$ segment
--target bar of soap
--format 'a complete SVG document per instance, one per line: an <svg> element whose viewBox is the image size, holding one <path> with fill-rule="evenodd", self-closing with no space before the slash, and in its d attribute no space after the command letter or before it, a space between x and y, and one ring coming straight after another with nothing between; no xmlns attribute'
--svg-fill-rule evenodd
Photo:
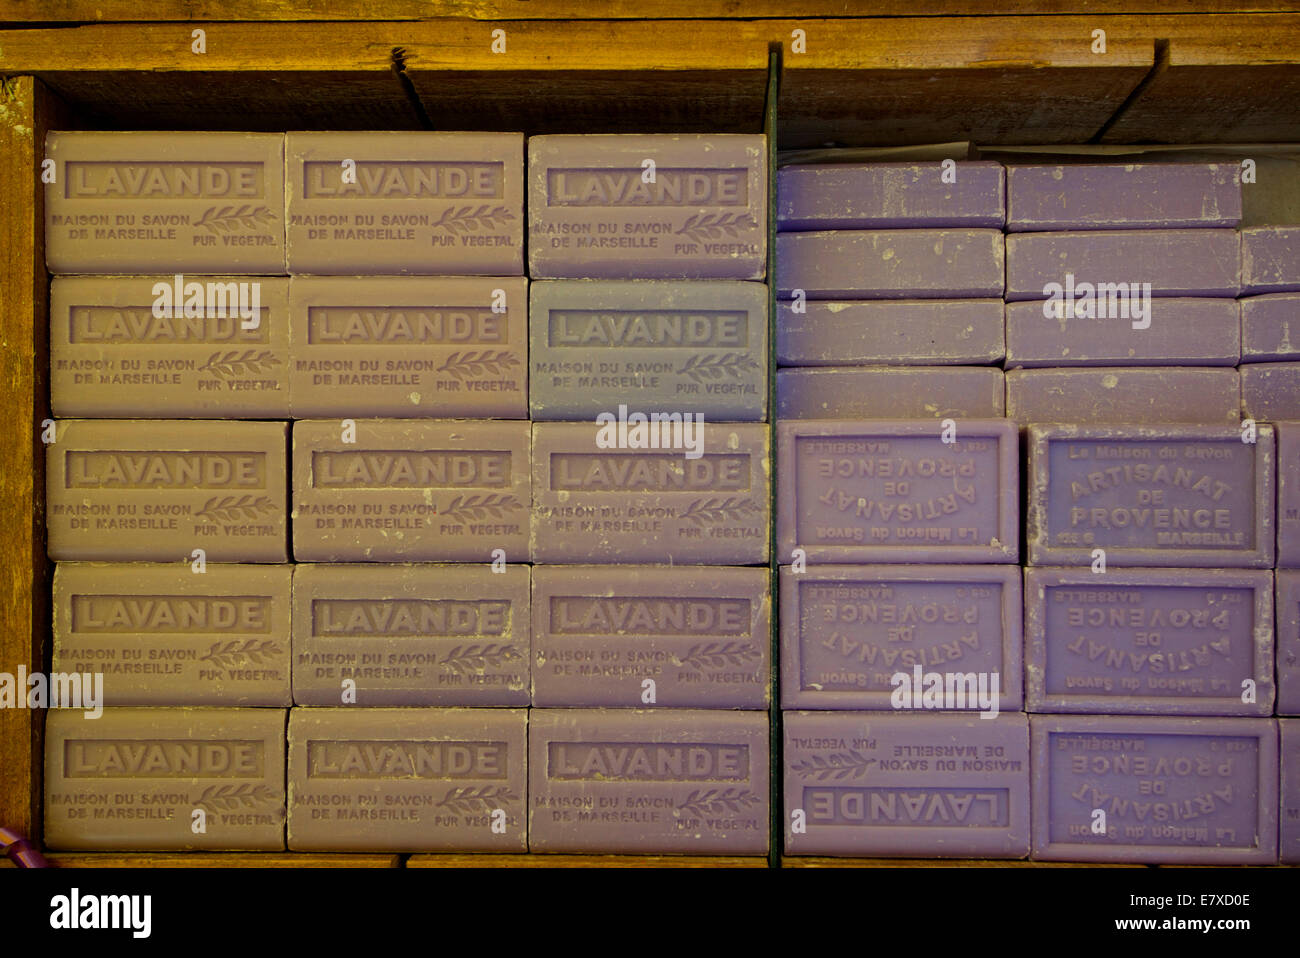
<svg viewBox="0 0 1300 958"><path fill-rule="evenodd" d="M829 230L778 234L776 256L777 289L780 299L797 299L796 289L802 289L809 300L963 298L1001 297L1004 290L1003 235L998 229L901 229L897 230Z"/></svg>
<svg viewBox="0 0 1300 958"><path fill-rule="evenodd" d="M533 420L590 420L623 404L633 411L692 411L718 421L755 421L765 417L767 393L767 287L757 283L717 281L572 281L536 282L531 287L530 407Z"/></svg>
<svg viewBox="0 0 1300 958"><path fill-rule="evenodd" d="M777 371L777 419L916 419L960 417L982 419L1004 416L1005 384L1001 368L936 366L930 367L848 366L844 367L786 368Z"/></svg>
<svg viewBox="0 0 1300 958"><path fill-rule="evenodd" d="M47 445L47 497L48 555L55 560L172 561L197 559L192 550L203 549L205 562L284 562L287 558L287 521L286 424L279 422L60 420L55 427L55 441Z"/></svg>
<svg viewBox="0 0 1300 958"><path fill-rule="evenodd" d="M54 626L52 670L59 672L101 673L106 706L290 706L290 566L212 564L200 575L187 564L99 563L57 563L53 583Z"/></svg>
<svg viewBox="0 0 1300 958"><path fill-rule="evenodd" d="M1289 292L1300 291L1300 226L1279 227L1269 226L1241 230L1242 294Z"/></svg>
<svg viewBox="0 0 1300 958"><path fill-rule="evenodd" d="M503 550L506 563L529 560L529 426L526 422L374 420L347 421L305 420L293 424L294 555L298 561L473 561L492 562L494 550Z"/></svg>
<svg viewBox="0 0 1300 958"><path fill-rule="evenodd" d="M45 157L54 161L54 181L46 186L45 223L46 262L50 273L101 273L150 274L162 271L207 274L282 274L285 270L284 134L272 133L174 132L51 132L46 136Z"/></svg>
<svg viewBox="0 0 1300 958"><path fill-rule="evenodd" d="M1091 567L1100 548L1108 566L1223 568L1271 568L1274 555L1274 482L1275 444L1272 426L1260 425L1254 443L1243 442L1239 427L1209 425L1121 426L1030 426L1028 442L1029 487L1026 537L1030 564Z"/></svg>
<svg viewBox="0 0 1300 958"><path fill-rule="evenodd" d="M998 162L975 162L947 163L851 163L795 164L782 167L777 174L777 230L788 231L834 229L956 227L1003 227L1005 210L1003 166Z"/></svg>
<svg viewBox="0 0 1300 958"><path fill-rule="evenodd" d="M1300 362L1281 362L1277 363L1260 363L1243 366L1240 371L1242 409L1246 417L1272 422L1300 420Z"/></svg>
<svg viewBox="0 0 1300 958"><path fill-rule="evenodd" d="M76 710L52 709L45 718L45 843L48 848L68 850L283 850L285 846L285 710L257 708L111 708L93 720ZM204 830L194 830L200 820Z"/></svg>
<svg viewBox="0 0 1300 958"><path fill-rule="evenodd" d="M770 512L770 474L768 426L758 423L704 423L680 431L661 422L658 448L631 444L643 438L634 423L539 423L533 425L533 558L535 562L580 563L601 560L635 563L741 565L767 562Z"/></svg>
<svg viewBox="0 0 1300 958"><path fill-rule="evenodd" d="M293 700L300 706L525 706L529 704L530 648L529 567L515 563L496 573L487 562L473 565L397 565L299 564L293 568ZM349 678L351 698L342 696Z"/></svg>
<svg viewBox="0 0 1300 958"><path fill-rule="evenodd" d="M533 584L533 705L538 706L587 707L642 707L651 690L659 707L767 709L771 682L769 573L767 569L712 567L702 577L699 569L656 566L535 566Z"/></svg>
<svg viewBox="0 0 1300 958"><path fill-rule="evenodd" d="M1239 301L1241 311L1242 363L1300 360L1300 293L1278 293L1245 297ZM1294 340L1291 332L1293 324L1296 330Z"/></svg>
<svg viewBox="0 0 1300 958"><path fill-rule="evenodd" d="M533 852L731 855L765 855L768 850L769 808L768 714L761 711L737 712L690 709L638 710L604 709L533 709L530 714L529 759L529 848Z"/></svg>
<svg viewBox="0 0 1300 958"><path fill-rule="evenodd" d="M1130 295L1143 293L1143 284L1150 284L1152 297L1236 297L1241 287L1239 233L1230 229L1172 229L1168 230L1107 230L1012 234L1006 237L1006 300L1044 300L1050 298L1049 283L1065 288L1073 275L1074 284L1128 284Z"/></svg>
<svg viewBox="0 0 1300 958"><path fill-rule="evenodd" d="M527 419L528 283L523 277L472 278L372 277L293 277L288 288L293 319L292 366L293 415L298 418L321 417L472 418Z"/></svg>
<svg viewBox="0 0 1300 958"><path fill-rule="evenodd" d="M287 134L285 143L288 226L288 271L294 274L389 274L518 276L523 274L523 134L418 132L297 132Z"/></svg>
<svg viewBox="0 0 1300 958"><path fill-rule="evenodd" d="M777 513L778 553L782 562L789 561L794 549L804 550L808 560L817 562L1016 563L1019 557L1018 444L1015 424L1006 421L960 419L949 433L941 421L804 421L777 423L779 483Z"/></svg>
<svg viewBox="0 0 1300 958"><path fill-rule="evenodd" d="M955 673L974 676L977 690L980 674L986 676L986 689L997 674L999 709L1009 711L1020 709L1023 703L1021 574L1017 566L864 565L826 565L796 573L786 566L780 571L782 708L875 710L892 709L891 698L898 685L890 680L900 671L912 679L917 666L925 673ZM973 698L966 707L981 708Z"/></svg>
<svg viewBox="0 0 1300 958"><path fill-rule="evenodd" d="M1300 423L1282 422L1273 426L1277 436L1277 470L1278 488L1277 523L1277 568L1300 568Z"/></svg>
<svg viewBox="0 0 1300 958"><path fill-rule="evenodd" d="M1281 715L1300 715L1300 570L1289 570L1277 569L1276 574L1275 615L1276 629L1275 633L1277 690L1276 712Z"/></svg>
<svg viewBox="0 0 1300 958"><path fill-rule="evenodd" d="M1300 864L1300 720L1283 719L1278 722L1280 734L1280 773L1281 777L1280 830L1280 862L1288 864Z"/></svg>
<svg viewBox="0 0 1300 958"><path fill-rule="evenodd" d="M1068 423L1081 425L1131 423L1236 423L1240 421L1240 379L1237 369L1208 367L1116 367L1061 369L1010 369L1006 371L1007 418L1023 425L1034 423Z"/></svg>
<svg viewBox="0 0 1300 958"><path fill-rule="evenodd" d="M886 363L895 365L968 364L976 365L1001 362L1005 354L1003 302L999 299L974 299L966 300L920 300L841 302L808 301L799 306L789 302L778 302L775 349L779 364L794 366Z"/></svg>
<svg viewBox="0 0 1300 958"><path fill-rule="evenodd" d="M523 709L294 708L290 713L288 743L288 847L295 851L486 852L519 854L527 850L526 813L528 712Z"/></svg>
<svg viewBox="0 0 1300 958"><path fill-rule="evenodd" d="M177 275L143 277L57 277L51 283L50 328L50 390L52 411L59 417L287 418L289 414L289 339L288 284L285 279L237 277L181 277L177 297Z"/></svg>
<svg viewBox="0 0 1300 958"><path fill-rule="evenodd" d="M1236 300L1209 298L1152 298L1140 317L1123 311L1096 318L1077 303L1073 314L1048 301L1008 303L1006 309L1007 367L1070 366L1235 366L1242 355L1241 311Z"/></svg>
<svg viewBox="0 0 1300 958"><path fill-rule="evenodd" d="M1100 576L1091 570L1031 568L1025 572L1027 710L1037 712L1271 716L1274 698L1273 577L1268 570L1114 569ZM1251 695L1243 692L1249 682Z"/></svg>
<svg viewBox="0 0 1300 958"><path fill-rule="evenodd" d="M883 714L872 712L791 712L784 715L785 850L787 855L815 855L932 858L965 857L1015 859L1028 856L1030 844L1029 727L1025 715L1005 714L992 719L954 714ZM790 824L798 810L804 812L806 831L795 833Z"/></svg>
<svg viewBox="0 0 1300 958"><path fill-rule="evenodd" d="M735 134L623 135L533 135L528 142L529 275L536 278L760 279L764 277L767 227L767 143L765 135Z"/></svg>
<svg viewBox="0 0 1300 958"><path fill-rule="evenodd" d="M1236 227L1242 218L1242 195L1239 166L1213 163L1091 163L1052 165L1012 165L1007 168L1007 232L1062 230L1225 227Z"/></svg>
<svg viewBox="0 0 1300 958"><path fill-rule="evenodd" d="M1124 716L1031 717L1034 860L1137 862L1164 864L1268 864L1278 860L1278 727L1273 719Z"/></svg>

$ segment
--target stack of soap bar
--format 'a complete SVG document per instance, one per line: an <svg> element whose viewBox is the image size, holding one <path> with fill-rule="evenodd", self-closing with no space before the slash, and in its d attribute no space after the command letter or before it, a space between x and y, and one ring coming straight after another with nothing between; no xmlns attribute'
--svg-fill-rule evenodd
<svg viewBox="0 0 1300 958"><path fill-rule="evenodd" d="M1097 424L1236 423L1240 420L1241 375L1234 368L1152 366L1148 367L1011 369L1006 372L1006 406L1008 418L1022 425L1041 423Z"/></svg>
<svg viewBox="0 0 1300 958"><path fill-rule="evenodd" d="M786 368L777 371L777 415L779 419L989 419L1003 416L1005 409L1005 384L1002 370L984 367L844 366L840 367Z"/></svg>

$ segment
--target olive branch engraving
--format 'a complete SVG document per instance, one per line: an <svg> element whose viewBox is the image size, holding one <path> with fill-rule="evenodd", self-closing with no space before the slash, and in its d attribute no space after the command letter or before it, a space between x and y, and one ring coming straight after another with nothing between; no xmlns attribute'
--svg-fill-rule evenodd
<svg viewBox="0 0 1300 958"><path fill-rule="evenodd" d="M675 372L689 376L698 383L708 379L718 379L729 375L734 378L740 378L745 371L760 369L756 360L744 353L703 354L692 356Z"/></svg>
<svg viewBox="0 0 1300 958"><path fill-rule="evenodd" d="M755 502L742 496L724 497L705 497L690 503L680 517L691 521L700 526L732 519L743 519L761 512L761 507Z"/></svg>
<svg viewBox="0 0 1300 958"><path fill-rule="evenodd" d="M682 805L676 806L676 811L698 815L726 811L739 812L747 808L761 803L761 799L748 790L737 788L692 790Z"/></svg>
<svg viewBox="0 0 1300 958"><path fill-rule="evenodd" d="M505 644L495 645L488 643L481 645L455 646L438 664L457 674L461 674L471 670L499 666L507 662L518 661L524 657L513 647Z"/></svg>
<svg viewBox="0 0 1300 958"><path fill-rule="evenodd" d="M511 222L515 217L508 206L497 206L481 205L476 208L469 206L447 209L440 218L431 225L433 229L442 228L454 233L459 232L474 231L480 228L489 229Z"/></svg>
<svg viewBox="0 0 1300 958"><path fill-rule="evenodd" d="M739 237L739 228L757 228L757 222L751 213L744 212L733 214L722 213L712 214L697 214L690 216L674 235L686 235L698 240L709 239L719 239L724 236Z"/></svg>
<svg viewBox="0 0 1300 958"><path fill-rule="evenodd" d="M243 518L254 519L265 513L275 512L276 504L267 496L255 497L251 495L240 496L215 496L207 500L201 509L195 514L195 518L218 520L231 520Z"/></svg>
<svg viewBox="0 0 1300 958"><path fill-rule="evenodd" d="M462 520L477 520L487 518L504 518L506 513L520 509L522 505L514 495L485 494L485 495L456 496L440 514L444 517L454 517Z"/></svg>
<svg viewBox="0 0 1300 958"><path fill-rule="evenodd" d="M254 229L262 224L274 221L276 217L269 207L246 205L237 208L233 205L220 208L214 206L204 212L194 226L204 228L213 234L235 231L240 226L246 229Z"/></svg>
<svg viewBox="0 0 1300 958"><path fill-rule="evenodd" d="M678 660L678 665L687 666L702 672L722 667L742 665L760 658L760 652L750 643L739 641L723 642L703 643L692 646L685 657Z"/></svg>
<svg viewBox="0 0 1300 958"><path fill-rule="evenodd" d="M218 376L232 375L241 372L257 373L266 371L275 366L280 365L280 360L269 350L260 351L249 349L241 354L237 349L223 354L221 351L214 352L197 371L211 373Z"/></svg>
<svg viewBox="0 0 1300 958"><path fill-rule="evenodd" d="M499 374L519 365L519 360L506 350L484 350L480 353L471 350L463 353L457 352L450 355L436 371L449 373L459 380L485 372Z"/></svg>
<svg viewBox="0 0 1300 958"><path fill-rule="evenodd" d="M817 781L840 780L847 778L862 778L876 760L866 756L854 749L843 752L832 753L828 756L812 755L809 759L796 761L790 764L791 770L800 775Z"/></svg>
<svg viewBox="0 0 1300 958"><path fill-rule="evenodd" d="M242 642L236 639L225 642L215 642L204 656L200 656L200 661L209 661L219 667L228 667L249 664L258 664L280 654L283 650L272 640L249 639Z"/></svg>
<svg viewBox="0 0 1300 958"><path fill-rule="evenodd" d="M518 796L507 786L498 786L488 785L477 788L470 786L451 788L435 806L463 813L494 810L503 802L512 802L518 800Z"/></svg>
<svg viewBox="0 0 1300 958"><path fill-rule="evenodd" d="M213 812L255 807L270 802L279 802L279 797L275 790L263 783L212 785L205 788L193 805Z"/></svg>

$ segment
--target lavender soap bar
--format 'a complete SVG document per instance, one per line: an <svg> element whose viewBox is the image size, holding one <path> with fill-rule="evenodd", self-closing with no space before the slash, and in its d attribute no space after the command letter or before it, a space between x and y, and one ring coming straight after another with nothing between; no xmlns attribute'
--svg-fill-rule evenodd
<svg viewBox="0 0 1300 958"><path fill-rule="evenodd" d="M1300 420L1300 362L1284 362L1280 363L1259 363L1243 366L1240 371L1242 412L1248 417L1271 422Z"/></svg>
<svg viewBox="0 0 1300 958"><path fill-rule="evenodd" d="M1300 291L1300 226L1264 227L1246 229L1241 232L1242 246L1242 294L1291 292Z"/></svg>
<svg viewBox="0 0 1300 958"><path fill-rule="evenodd" d="M1240 422L1240 377L1237 369L1210 367L1160 367L1011 369L1006 372L1007 417L1022 425L1038 423L1068 423L1078 425L1146 423L1224 424Z"/></svg>
<svg viewBox="0 0 1300 958"><path fill-rule="evenodd" d="M1277 439L1277 568L1282 569L1300 568L1300 422L1281 422L1273 426Z"/></svg>
<svg viewBox="0 0 1300 958"><path fill-rule="evenodd" d="M1281 787L1280 820L1280 861L1285 864L1300 864L1300 720L1284 719L1279 721L1280 739L1280 765Z"/></svg>
<svg viewBox="0 0 1300 958"><path fill-rule="evenodd" d="M1241 310L1242 363L1300 360L1300 293L1278 293L1245 297L1239 301ZM1294 338L1292 332L1293 324L1295 328Z"/></svg>
<svg viewBox="0 0 1300 958"><path fill-rule="evenodd" d="M1000 162L959 162L955 164L933 162L921 164L891 163L845 163L795 164L782 167L777 173L777 215L778 231L833 229L957 227L988 227L1001 229L1004 221L1004 174Z"/></svg>
<svg viewBox="0 0 1300 958"><path fill-rule="evenodd" d="M778 303L775 350L779 365L812 366L849 364L936 365L981 365L1000 362L1005 354L1004 307L1000 298L962 300L918 300L841 302L811 301L800 304L785 302Z"/></svg>
<svg viewBox="0 0 1300 958"><path fill-rule="evenodd" d="M1275 606L1276 632L1277 712L1281 715L1300 716L1300 570L1279 570L1275 573L1276 585Z"/></svg>
<svg viewBox="0 0 1300 958"><path fill-rule="evenodd" d="M960 418L988 419L1004 416L1005 379L1001 369L978 367L922 367L858 366L850 367L788 368L777 370L777 419L929 419Z"/></svg>

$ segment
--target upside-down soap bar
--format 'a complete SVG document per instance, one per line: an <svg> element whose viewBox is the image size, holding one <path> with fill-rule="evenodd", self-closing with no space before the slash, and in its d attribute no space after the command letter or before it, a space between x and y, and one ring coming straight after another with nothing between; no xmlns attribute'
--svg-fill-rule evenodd
<svg viewBox="0 0 1300 958"><path fill-rule="evenodd" d="M536 566L533 575L533 706L640 708L651 690L658 707L767 709L771 682L769 573L767 569L712 567L703 576L698 568L659 566Z"/></svg>
<svg viewBox="0 0 1300 958"><path fill-rule="evenodd" d="M782 167L777 173L777 224L780 231L944 227L988 227L1002 229L1005 213L1003 166L999 162L946 162L920 163L841 163L795 164Z"/></svg>
<svg viewBox="0 0 1300 958"><path fill-rule="evenodd" d="M77 710L51 709L45 726L45 843L48 848L75 850L282 850L285 846L285 709L259 708L109 708L93 720Z"/></svg>
<svg viewBox="0 0 1300 958"><path fill-rule="evenodd" d="M1300 422L1280 422L1273 426L1277 439L1277 545L1276 564L1279 569L1289 569L1300 568Z"/></svg>
<svg viewBox="0 0 1300 958"><path fill-rule="evenodd" d="M801 304L778 302L775 347L778 364L796 366L885 363L897 365L984 364L1001 362L1005 354L1004 307L1000 298L957 300L808 301Z"/></svg>
<svg viewBox="0 0 1300 958"><path fill-rule="evenodd" d="M1242 411L1246 417L1272 422L1300 420L1300 362L1276 362L1272 363L1256 363L1244 366L1240 369Z"/></svg>
<svg viewBox="0 0 1300 958"><path fill-rule="evenodd" d="M1246 363L1300 360L1300 293L1276 293L1244 297L1239 302L1241 313L1241 362Z"/></svg>
<svg viewBox="0 0 1300 958"><path fill-rule="evenodd" d="M406 565L298 564L293 569L293 699L297 705L428 706L525 706L529 704L530 649L530 572L525 564L509 564L499 573L486 563L449 565L419 564Z"/></svg>
<svg viewBox="0 0 1300 958"><path fill-rule="evenodd" d="M936 366L932 367L846 366L842 367L785 368L777 371L777 419L918 419L959 417L989 419L1004 416L1005 384L1001 368Z"/></svg>
<svg viewBox="0 0 1300 958"><path fill-rule="evenodd" d="M1300 291L1300 226L1277 227L1269 226L1241 230L1242 248L1242 294L1289 292Z"/></svg>
<svg viewBox="0 0 1300 958"><path fill-rule="evenodd" d="M55 560L258 562L284 562L287 558L287 425L280 422L60 420L55 426L54 441L46 445L48 553Z"/></svg>
<svg viewBox="0 0 1300 958"><path fill-rule="evenodd" d="M50 273L98 273L151 274L163 271L208 274L281 274L285 272L284 135L268 133L180 132L53 132L46 135L45 157L54 161L54 180L46 186L45 228L46 262Z"/></svg>
<svg viewBox="0 0 1300 958"><path fill-rule="evenodd" d="M290 706L290 590L292 566L212 564L200 575L189 564L99 563L57 563L53 583L54 627L52 670L59 672L102 673L106 706Z"/></svg>
<svg viewBox="0 0 1300 958"><path fill-rule="evenodd" d="M1278 736L1276 720L1257 718L1087 716L1031 717L1032 754L1033 836L1031 857L1041 860L1133 862L1180 864L1267 864L1277 861L1278 809Z"/></svg>
<svg viewBox="0 0 1300 958"><path fill-rule="evenodd" d="M1024 714L1005 714L989 719L976 715L858 712L791 712L784 714L784 754L785 850L788 855L815 855L932 858L968 857L1018 859L1028 856L1030 840L1029 726ZM791 824L802 810L805 829L795 833Z"/></svg>
<svg viewBox="0 0 1300 958"><path fill-rule="evenodd" d="M1300 864L1300 719L1283 719L1278 721L1280 736L1280 778L1281 786L1279 852L1280 861L1285 864Z"/></svg>
<svg viewBox="0 0 1300 958"><path fill-rule="evenodd" d="M523 709L294 708L290 714L288 742L288 847L295 851L490 852L520 853L527 850L526 819L528 712Z"/></svg>
<svg viewBox="0 0 1300 958"><path fill-rule="evenodd" d="M529 426L527 422L373 420L301 420L293 426L294 555L300 561L493 561L495 550L503 550L505 563L529 560Z"/></svg>
<svg viewBox="0 0 1300 958"><path fill-rule="evenodd" d="M529 848L533 852L731 855L765 855L768 849L769 795L768 715L765 711L574 709L533 709L530 714L529 757Z"/></svg>
<svg viewBox="0 0 1300 958"><path fill-rule="evenodd" d="M1036 423L1067 423L1079 425L1141 423L1227 424L1240 421L1240 377L1237 369L1213 367L1160 367L1145 367L1010 369L1006 371L1006 417L1023 426Z"/></svg>
<svg viewBox="0 0 1300 958"><path fill-rule="evenodd" d="M1278 569L1275 574L1276 588L1275 600L1277 697L1276 710L1278 714L1300 716L1300 570L1288 570Z"/></svg>
<svg viewBox="0 0 1300 958"><path fill-rule="evenodd" d="M302 132L286 134L286 159L288 271L293 274L399 274L517 276L523 274L523 135L518 133L416 132Z"/></svg>
<svg viewBox="0 0 1300 958"><path fill-rule="evenodd" d="M767 143L765 135L735 134L627 135L535 135L528 140L529 275L536 278L762 279L765 269L767 223Z"/></svg>

